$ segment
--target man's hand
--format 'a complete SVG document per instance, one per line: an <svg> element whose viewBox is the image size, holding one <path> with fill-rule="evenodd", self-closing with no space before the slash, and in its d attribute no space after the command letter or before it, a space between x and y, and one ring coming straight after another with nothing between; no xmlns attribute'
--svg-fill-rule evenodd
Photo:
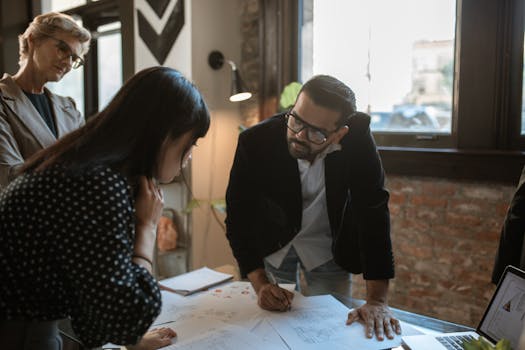
<svg viewBox="0 0 525 350"><path fill-rule="evenodd" d="M374 330L378 340L384 340L384 334L389 339L394 339L394 334L401 334L401 329L399 321L393 315L387 305L387 297L389 280L366 280L367 296L367 302L362 306L353 310L348 314L348 318L346 324L349 325L356 321L360 321L364 323L367 338L373 338Z"/></svg>
<svg viewBox="0 0 525 350"><path fill-rule="evenodd" d="M366 338L373 338L374 330L378 340L384 340L384 334L389 339L394 339L394 334L401 334L401 329L399 321L394 317L386 304L379 303L375 304L366 303L362 306L353 310L348 314L348 318L345 324L349 325L356 321L361 321L365 324Z"/></svg>
<svg viewBox="0 0 525 350"><path fill-rule="evenodd" d="M251 283L258 297L258 304L261 308L272 311L285 311L290 309L292 300L294 296L293 293L285 289L280 288L278 285L270 283L267 277L265 270L261 268L259 268L247 274L247 276Z"/></svg>
<svg viewBox="0 0 525 350"><path fill-rule="evenodd" d="M289 291L278 286L274 284L269 283L262 286L257 293L258 297L258 305L262 308L266 310L275 311L285 311L290 310L292 301L294 294Z"/></svg>

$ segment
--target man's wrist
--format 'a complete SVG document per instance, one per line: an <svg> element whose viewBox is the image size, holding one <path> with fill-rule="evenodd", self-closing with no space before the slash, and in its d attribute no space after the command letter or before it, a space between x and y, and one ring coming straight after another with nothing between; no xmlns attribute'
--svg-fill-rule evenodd
<svg viewBox="0 0 525 350"><path fill-rule="evenodd" d="M256 293L258 294L260 289L265 285L270 283L266 275L266 271L262 268L259 268L247 274L247 276L251 283Z"/></svg>

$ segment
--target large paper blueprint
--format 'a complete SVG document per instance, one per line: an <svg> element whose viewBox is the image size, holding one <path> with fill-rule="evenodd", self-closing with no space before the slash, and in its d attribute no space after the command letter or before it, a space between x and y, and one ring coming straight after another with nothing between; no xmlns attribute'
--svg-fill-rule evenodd
<svg viewBox="0 0 525 350"><path fill-rule="evenodd" d="M194 295L185 297L165 291L162 292L163 304L162 311L152 327L167 326L171 327L179 334L171 346L165 349L248 349L252 350L263 349L350 349L371 350L397 346L401 344L400 337L380 342L375 339L367 339L364 334L364 327L358 323L346 327L345 322L349 309L331 296L327 295L322 296L306 297L296 293L294 297L292 310L288 312L271 312L260 309L257 305L257 296L248 282L233 282ZM421 334L406 323L402 323L403 335ZM288 289L293 290L293 285L289 285Z"/></svg>

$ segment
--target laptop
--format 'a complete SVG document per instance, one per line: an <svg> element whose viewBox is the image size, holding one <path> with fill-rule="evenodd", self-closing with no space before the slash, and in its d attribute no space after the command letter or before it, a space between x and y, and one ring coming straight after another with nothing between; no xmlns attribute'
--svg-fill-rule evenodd
<svg viewBox="0 0 525 350"><path fill-rule="evenodd" d="M475 332L464 332L448 333L440 335L418 335L401 337L404 346L411 350L437 350L454 349L463 350L462 342L481 337L494 346L500 339L504 338L510 341L512 349L518 349L519 340L525 324L525 271L520 270L512 266L507 266L499 282L495 292Z"/></svg>

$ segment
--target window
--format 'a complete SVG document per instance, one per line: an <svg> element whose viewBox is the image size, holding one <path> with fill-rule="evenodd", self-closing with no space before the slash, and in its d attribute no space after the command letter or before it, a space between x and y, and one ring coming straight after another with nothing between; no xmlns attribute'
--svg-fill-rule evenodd
<svg viewBox="0 0 525 350"><path fill-rule="evenodd" d="M84 109L84 67L82 66L77 69L73 69L68 73L58 82L50 82L45 85L53 92L59 95L71 97L75 101L76 107L83 115Z"/></svg>
<svg viewBox="0 0 525 350"><path fill-rule="evenodd" d="M262 3L262 27L260 33L261 80L258 95L260 99L260 114L263 118L275 113L278 96L287 83L322 72L317 67L325 60L323 69L339 77L353 75L348 83L356 92L359 108L372 114L373 133L387 173L394 174L456 178L516 183L525 163L525 121L523 105L524 4L525 0L441 0L400 0L384 1L330 0L331 8L319 0L292 0L285 2L269 0ZM410 114L404 113L402 117L417 124L407 126L389 125L395 109L408 103L416 105ZM390 84L387 77L396 75L401 68L395 62L404 65L403 84L396 80L401 87L384 90L383 84ZM330 18L326 30L339 29L331 35L316 33L316 11L318 18ZM422 129L423 120L414 119L418 108L424 108L427 115L432 113L434 118ZM354 64L341 63L340 56L349 45ZM397 20L382 19L385 7ZM413 26L414 33L399 33L408 23ZM388 23L392 28L388 33L385 27ZM365 21L360 28L354 24ZM352 32L344 31L352 27ZM315 49L323 45L323 50Z"/></svg>
<svg viewBox="0 0 525 350"><path fill-rule="evenodd" d="M81 6L86 4L89 0L42 0L42 11L43 13L53 11L61 12L75 7Z"/></svg>
<svg viewBox="0 0 525 350"><path fill-rule="evenodd" d="M98 57L98 109L100 110L105 107L122 85L122 53L121 44L120 21L97 27L98 39L97 38Z"/></svg>
<svg viewBox="0 0 525 350"><path fill-rule="evenodd" d="M93 115L101 109L104 108L121 86L124 78L131 76L134 71L132 30L133 22L133 2L112 0L99 1L95 0L77 0L73 1L55 0L43 0L41 4L41 12L54 11L61 11L70 15L82 22L83 26L91 31L92 37L90 49L85 58L85 65L81 68L70 72L58 83L50 85L53 91L74 98L77 104L77 108L87 117Z"/></svg>
<svg viewBox="0 0 525 350"><path fill-rule="evenodd" d="M375 131L416 133L426 132L451 134L456 0L401 0L393 1L371 0L333 0L328 2L320 0L303 0L303 20L301 29L301 46L300 79L306 82L314 74L328 74L337 77L351 87L356 94L358 110L365 111L371 115L371 128Z"/></svg>

